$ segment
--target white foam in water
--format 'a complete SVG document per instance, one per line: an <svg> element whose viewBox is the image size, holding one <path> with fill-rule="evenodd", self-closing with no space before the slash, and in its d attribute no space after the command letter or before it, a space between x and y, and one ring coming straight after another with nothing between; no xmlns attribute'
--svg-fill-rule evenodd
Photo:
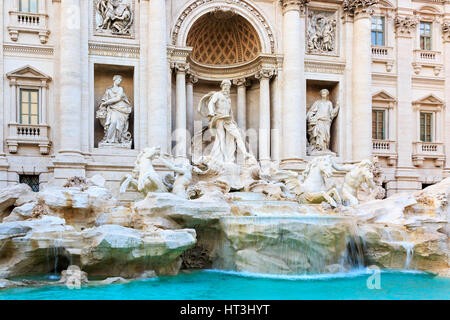
<svg viewBox="0 0 450 320"><path fill-rule="evenodd" d="M312 274L290 275L270 274L262 273L258 273L242 271L235 271L212 269L207 269L202 271L208 272L226 274L243 277L260 278L274 279L285 280L324 280L336 278L350 278L357 277L365 275L369 275L373 273L373 271L367 268L363 269L360 269L349 272L328 273L320 274Z"/></svg>
<svg viewBox="0 0 450 320"><path fill-rule="evenodd" d="M353 270L349 272L328 273L320 274L313 274L291 275L270 274L241 271L222 270L214 269L206 269L201 271L207 272L227 274L242 277L257 278L261 278L281 280L324 280L344 278L352 278L371 275L373 274L373 269L367 268L360 268L362 269ZM428 274L422 271L416 270L381 270L381 273L394 273L417 274Z"/></svg>

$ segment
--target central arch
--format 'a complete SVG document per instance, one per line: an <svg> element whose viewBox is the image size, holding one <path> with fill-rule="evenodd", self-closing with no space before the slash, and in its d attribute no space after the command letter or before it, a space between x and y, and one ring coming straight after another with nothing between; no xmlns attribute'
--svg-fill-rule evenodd
<svg viewBox="0 0 450 320"><path fill-rule="evenodd" d="M240 16L248 22L256 32L260 41L261 49L261 53L266 54L274 54L277 49L273 29L270 25L267 19L258 8L244 0L234 2L230 2L226 0L192 0L181 11L171 33L171 39L172 45L179 47L186 47L189 32L195 23L207 13L221 12L225 14L228 13Z"/></svg>

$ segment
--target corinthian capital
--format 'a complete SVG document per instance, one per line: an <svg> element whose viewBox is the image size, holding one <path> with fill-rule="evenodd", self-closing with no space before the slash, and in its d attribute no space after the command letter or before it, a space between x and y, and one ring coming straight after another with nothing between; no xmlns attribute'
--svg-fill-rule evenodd
<svg viewBox="0 0 450 320"><path fill-rule="evenodd" d="M269 79L274 76L276 72L275 69L260 69L255 76L258 79Z"/></svg>
<svg viewBox="0 0 450 320"><path fill-rule="evenodd" d="M356 16L362 14L366 14L371 15L373 12L373 6L377 4L379 0L344 0L343 3L343 11L351 16Z"/></svg>
<svg viewBox="0 0 450 320"><path fill-rule="evenodd" d="M412 36L412 33L416 27L418 22L417 18L416 18L412 16L396 16L394 20L396 31L397 36L410 37Z"/></svg>
<svg viewBox="0 0 450 320"><path fill-rule="evenodd" d="M176 62L175 64L174 62L174 67L176 71L176 72L180 72L185 73L189 72L190 68L190 67L189 63Z"/></svg>
<svg viewBox="0 0 450 320"><path fill-rule="evenodd" d="M442 33L444 42L450 42L450 21L445 21L442 25Z"/></svg>
<svg viewBox="0 0 450 320"><path fill-rule="evenodd" d="M289 11L296 10L294 11L299 11L300 13L304 13L306 8L307 3L311 2L309 1L311 0L280 0L283 10L283 14Z"/></svg>

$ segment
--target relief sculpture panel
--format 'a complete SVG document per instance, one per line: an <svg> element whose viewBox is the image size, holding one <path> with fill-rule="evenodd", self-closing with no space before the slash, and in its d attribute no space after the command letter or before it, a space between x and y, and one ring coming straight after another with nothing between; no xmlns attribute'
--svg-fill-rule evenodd
<svg viewBox="0 0 450 320"><path fill-rule="evenodd" d="M97 35L123 36L132 37L135 18L134 13L133 0L95 0L94 5L95 18L94 21L94 28Z"/></svg>
<svg viewBox="0 0 450 320"><path fill-rule="evenodd" d="M337 12L327 11L309 10L308 15L307 24L306 49L308 54L322 54L337 55Z"/></svg>

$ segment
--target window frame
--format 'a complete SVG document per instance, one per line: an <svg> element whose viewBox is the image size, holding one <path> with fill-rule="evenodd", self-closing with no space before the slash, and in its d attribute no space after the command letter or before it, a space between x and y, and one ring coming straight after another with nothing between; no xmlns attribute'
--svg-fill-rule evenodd
<svg viewBox="0 0 450 320"><path fill-rule="evenodd" d="M19 87L19 104L18 123L28 125L36 125L40 124L41 112L40 90L39 88ZM22 100L23 94L23 92L27 92L29 96L28 107L28 123L24 123L23 120L23 105L24 101ZM34 104L31 100L31 93L36 91L37 95L37 102L35 103L37 106L37 110L36 108L37 114L35 114L37 118L37 119L36 123L32 123L31 118L34 114L32 114L31 109L32 104Z"/></svg>
<svg viewBox="0 0 450 320"><path fill-rule="evenodd" d="M371 45L374 46L386 46L386 28L385 17L383 16L373 16L371 20ZM375 19L378 19L382 21L382 25L381 23L382 28L381 31L377 29L373 29L373 23ZM378 44L378 35L381 34L382 36L382 44ZM375 32L375 45L373 42L373 35ZM374 25L377 27L378 26L378 22Z"/></svg>
<svg viewBox="0 0 450 320"><path fill-rule="evenodd" d="M39 0L19 0L19 10L20 12L33 13L39 13ZM25 10L21 7L23 6L23 2L27 2L28 10ZM31 11L31 5L34 1L35 2L35 6L36 10L35 11Z"/></svg>
<svg viewBox="0 0 450 320"><path fill-rule="evenodd" d="M431 142L435 142L435 125L436 119L435 112L427 110L422 110L420 111L419 112L419 138L421 142L429 143ZM425 124L423 127L422 122L422 115L429 115L430 123L428 127L429 127L429 139L431 140L427 140L427 136L428 136L426 132L427 130L426 119L424 123ZM424 132L422 134L422 128L424 128Z"/></svg>
<svg viewBox="0 0 450 320"><path fill-rule="evenodd" d="M387 109L383 108L372 108L372 139L375 140L386 140L388 139L387 130ZM378 117L375 121L376 125L375 132L375 137L373 134L373 126L374 120L373 118L375 112L375 114L380 113L382 114L382 122L381 120L382 126L382 133L381 131L382 136L380 139L378 136L379 132L378 127L378 122L379 124Z"/></svg>
<svg viewBox="0 0 450 320"><path fill-rule="evenodd" d="M419 44L420 50L428 51L432 51L433 49L433 22L429 21L420 21L419 24ZM430 26L429 27L429 34L425 34L425 28L426 25ZM424 34L422 34L422 30L423 30L424 33ZM422 26L424 26L423 29Z"/></svg>

